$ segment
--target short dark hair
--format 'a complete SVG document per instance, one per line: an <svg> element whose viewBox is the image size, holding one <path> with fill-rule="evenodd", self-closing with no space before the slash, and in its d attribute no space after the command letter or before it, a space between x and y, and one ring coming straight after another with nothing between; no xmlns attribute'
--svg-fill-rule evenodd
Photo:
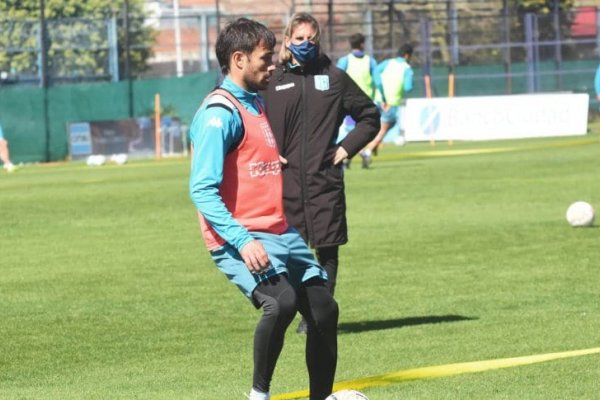
<svg viewBox="0 0 600 400"><path fill-rule="evenodd" d="M398 52L398 55L401 57L408 54L410 56L412 56L414 50L412 45L410 44L405 44L401 46Z"/></svg>
<svg viewBox="0 0 600 400"><path fill-rule="evenodd" d="M261 23L245 18L240 18L232 22L228 23L219 35L216 44L216 54L222 73L227 74L230 68L229 64L232 54L237 51L241 51L245 54L250 54L262 41L267 48L273 49L276 42L275 35Z"/></svg>
<svg viewBox="0 0 600 400"><path fill-rule="evenodd" d="M349 37L349 41L352 49L359 49L361 45L363 45L365 41L365 38L363 34L359 33L355 33Z"/></svg>

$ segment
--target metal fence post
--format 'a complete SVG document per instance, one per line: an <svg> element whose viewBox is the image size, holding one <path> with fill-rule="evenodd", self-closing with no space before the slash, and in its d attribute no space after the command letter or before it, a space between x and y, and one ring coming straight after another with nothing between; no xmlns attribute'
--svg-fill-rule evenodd
<svg viewBox="0 0 600 400"><path fill-rule="evenodd" d="M534 93L538 90L537 73L539 56L536 51L536 34L535 36L536 28L536 14L528 13L524 15L525 35L526 58L527 62L527 85L529 93Z"/></svg>
<svg viewBox="0 0 600 400"><path fill-rule="evenodd" d="M556 80L557 90L562 90L562 48L560 26L560 13L559 2L555 0L554 5L553 19L555 34L555 58Z"/></svg>
<svg viewBox="0 0 600 400"><path fill-rule="evenodd" d="M431 22L428 17L421 17L421 33L422 55L423 58L422 63L423 67L424 89L424 94L427 98L432 96L431 86L431 62L430 35L430 24Z"/></svg>
<svg viewBox="0 0 600 400"><path fill-rule="evenodd" d="M106 21L107 31L108 46L109 56L109 73L111 77L111 82L119 82L118 50L117 25L116 17L114 13L111 18Z"/></svg>
<svg viewBox="0 0 600 400"><path fill-rule="evenodd" d="M504 39L503 47L505 78L505 94L512 94L512 74L511 45L511 41L510 34L511 36L510 17L509 10L507 0L503 0L503 33Z"/></svg>
<svg viewBox="0 0 600 400"><path fill-rule="evenodd" d="M596 8L596 50L598 55L600 55L600 8L598 5Z"/></svg>
<svg viewBox="0 0 600 400"><path fill-rule="evenodd" d="M40 69L41 73L40 78L40 83L43 93L43 115L45 134L45 161L47 162L51 161L51 153L50 146L51 138L49 114L49 107L48 88L49 84L48 80L49 76L48 69L48 61L47 57L49 48L48 43L48 37L47 24L45 16L45 0L40 0L39 6L40 10Z"/></svg>
<svg viewBox="0 0 600 400"><path fill-rule="evenodd" d="M207 14L202 14L200 18L200 52L201 58L200 63L202 72L209 72L209 45L208 38L209 34L208 29L208 18Z"/></svg>

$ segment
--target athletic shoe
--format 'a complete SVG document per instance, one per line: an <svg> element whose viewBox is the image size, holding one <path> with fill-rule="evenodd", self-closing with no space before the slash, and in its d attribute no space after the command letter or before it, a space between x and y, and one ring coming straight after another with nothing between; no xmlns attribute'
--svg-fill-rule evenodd
<svg viewBox="0 0 600 400"><path fill-rule="evenodd" d="M4 168L8 173L14 172L19 168L13 164L6 164L5 163Z"/></svg>
<svg viewBox="0 0 600 400"><path fill-rule="evenodd" d="M370 165L372 160L371 151L369 150L364 150L360 152L360 155L362 159L362 168L364 169L368 169Z"/></svg>
<svg viewBox="0 0 600 400"><path fill-rule="evenodd" d="M301 334L306 334L307 332L307 323L305 319L303 318L302 318L296 330L296 333Z"/></svg>
<svg viewBox="0 0 600 400"><path fill-rule="evenodd" d="M260 392L252 388L250 392L251 393L245 396L250 400L270 400L270 394L268 393Z"/></svg>

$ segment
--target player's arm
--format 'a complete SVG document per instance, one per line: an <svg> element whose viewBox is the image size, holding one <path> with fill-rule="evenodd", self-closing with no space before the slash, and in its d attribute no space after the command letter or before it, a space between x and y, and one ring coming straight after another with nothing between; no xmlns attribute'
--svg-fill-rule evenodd
<svg viewBox="0 0 600 400"><path fill-rule="evenodd" d="M224 161L227 153L235 148L241 139L243 129L239 117L233 116L235 111L220 107L211 107L197 113L192 123L190 136L193 144L192 163L189 187L191 198L199 211L219 236L236 248L250 271L258 273L268 268L270 264L267 253L260 242L252 238L246 228L237 222L226 207L219 193L219 189L223 179Z"/></svg>
<svg viewBox="0 0 600 400"><path fill-rule="evenodd" d="M405 93L411 92L413 89L413 79L414 73L412 69L413 68L408 68L404 71L404 75L403 88Z"/></svg>
<svg viewBox="0 0 600 400"><path fill-rule="evenodd" d="M241 122L234 116L232 111L222 107L212 107L199 111L194 118L190 130L190 135L193 146L191 171L189 185L190 195L196 207L206 220L219 236L239 250L252 239L246 228L237 222L225 205L219 193L219 189L223 179L225 157L238 143L242 134Z"/></svg>
<svg viewBox="0 0 600 400"><path fill-rule="evenodd" d="M346 56L342 56L338 61L336 65L337 67L338 68L344 71L346 71L348 67L348 57Z"/></svg>
<svg viewBox="0 0 600 400"><path fill-rule="evenodd" d="M377 65L375 69L375 74L373 75L373 79L376 91L379 93L382 103L387 103L386 99L385 98L385 94L383 88L383 83L381 77L381 75L384 70L389 62L388 58Z"/></svg>

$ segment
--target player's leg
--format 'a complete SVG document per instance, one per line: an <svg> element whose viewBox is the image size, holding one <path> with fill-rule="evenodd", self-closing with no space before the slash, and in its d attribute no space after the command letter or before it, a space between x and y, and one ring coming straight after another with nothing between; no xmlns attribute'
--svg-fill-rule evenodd
<svg viewBox="0 0 600 400"><path fill-rule="evenodd" d="M376 153L377 149L392 126L396 123L397 115L397 106L391 106L384 110L381 110L380 129L378 133L374 139L367 145L361 154L362 156L364 153L363 160L368 157L370 163L370 158L372 153Z"/></svg>
<svg viewBox="0 0 600 400"><path fill-rule="evenodd" d="M298 291L298 307L308 324L306 348L306 361L309 373L310 387L310 400L323 400L332 392L337 362L337 327L339 311L337 304L323 280L319 278L313 278L303 284Z"/></svg>
<svg viewBox="0 0 600 400"><path fill-rule="evenodd" d="M290 284L297 288L298 302L298 309L306 321L307 327L306 359L310 381L310 400L323 400L331 393L334 379L337 360L337 336L338 306L326 284L327 280L325 269L318 264L313 254L296 230L292 228L284 234L289 248L289 255L288 267Z"/></svg>
<svg viewBox="0 0 600 400"><path fill-rule="evenodd" d="M337 275L338 271L339 259L339 246L332 246L330 247L317 248L316 251L317 259L319 263L325 270L327 272L328 278L326 285L330 291L331 294L334 295L335 291Z"/></svg>
<svg viewBox="0 0 600 400"><path fill-rule="evenodd" d="M3 163L3 167L7 170L15 169L14 168L14 166L10 160L9 150L8 148L8 144L6 140L0 137L0 159Z"/></svg>
<svg viewBox="0 0 600 400"><path fill-rule="evenodd" d="M253 388L248 397L252 400L269 400L269 388L275 366L283 345L285 331L295 316L297 309L297 297L295 288L290 285L286 277L287 271L287 248L278 235L250 232L256 239L260 240L268 254L272 267L263 274L254 274L249 271L238 251L229 244L224 244L221 248L211 251L211 256L219 269L253 304L257 308L262 308L263 314L257 324L254 337L254 359Z"/></svg>
<svg viewBox="0 0 600 400"><path fill-rule="evenodd" d="M253 298L255 305L262 308L263 314L256 327L254 339L254 365L253 388L259 392L268 393L271 381L276 364L284 343L285 332L296 314L297 306L297 299L295 290L289 283L285 275L277 275L264 282L260 283L254 291Z"/></svg>

